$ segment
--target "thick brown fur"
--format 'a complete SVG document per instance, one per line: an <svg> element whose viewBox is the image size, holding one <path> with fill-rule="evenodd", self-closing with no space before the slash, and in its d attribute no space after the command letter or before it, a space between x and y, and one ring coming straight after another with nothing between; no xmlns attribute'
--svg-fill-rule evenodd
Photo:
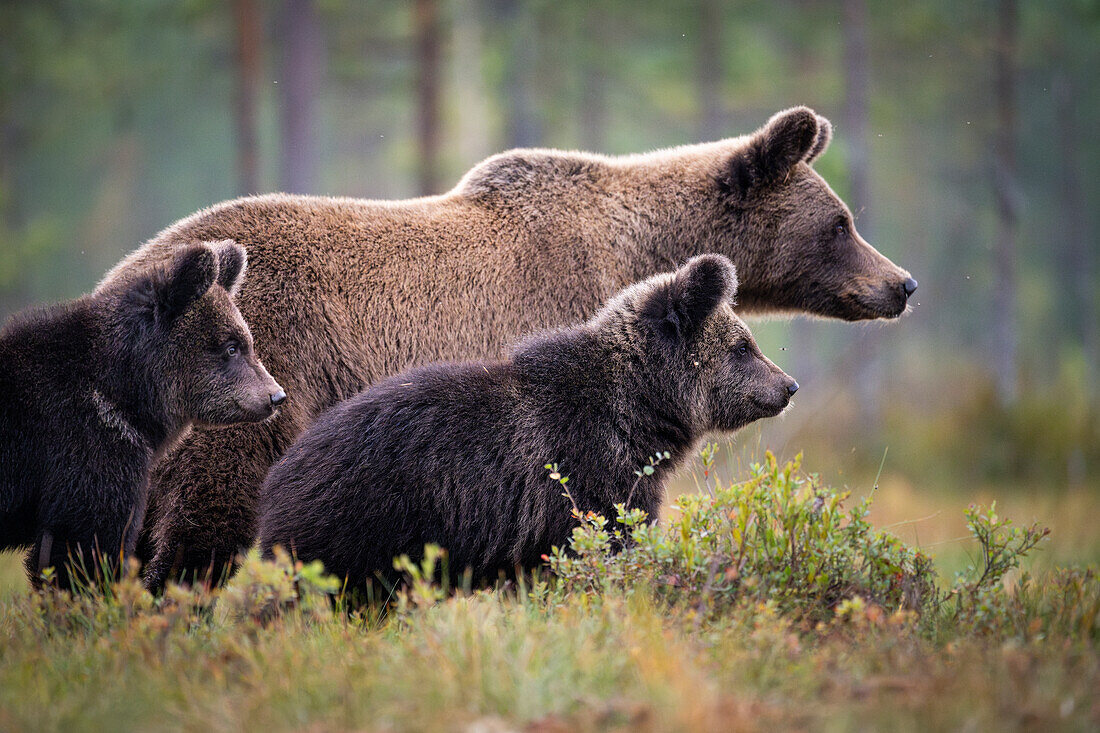
<svg viewBox="0 0 1100 733"><path fill-rule="evenodd" d="M736 265L741 281L739 313L805 313L850 320L896 317L905 310L909 276L857 236L848 209L809 164L824 151L832 129L810 109L795 108L778 114L754 135L624 157L543 150L518 150L491 157L474 168L446 195L397 202L277 195L240 199L195 214L163 232L112 270L105 284L194 240L233 238L247 247L251 272L237 300L269 368L293 397L274 424L192 434L157 470L144 540L149 586L157 587L173 574L218 573L255 539L258 489L268 468L318 413L375 380L430 361L496 357L518 334L579 320L618 289L706 252L724 253Z"/></svg>
<svg viewBox="0 0 1100 733"><path fill-rule="evenodd" d="M129 271L107 287L71 302L17 314L0 332L0 550L33 547L25 563L31 582L39 583L43 568L54 567L59 587L72 587L70 558L79 570L76 577L92 583L104 568L117 573L119 559L134 552L145 510L150 468L195 422L214 425L269 419L284 394L252 352L250 332L230 298L244 275L246 252L233 242L179 248L171 261Z"/></svg>
<svg viewBox="0 0 1100 733"><path fill-rule="evenodd" d="M576 521L569 509L612 517L619 502L655 518L664 499L664 483L709 431L734 431L757 419L773 416L785 409L798 384L761 354L746 326L730 307L737 286L733 267L724 256L702 254L674 273L654 276L619 293L589 322L534 335L521 342L507 360L432 364L385 379L321 415L289 449L264 482L261 503L261 546L267 555L279 544L304 561L320 560L352 589L377 576L392 584L394 557L404 554L418 561L428 542L446 548L454 578L469 570L476 582L538 565L553 546L565 546ZM568 499L543 466L549 461L570 477ZM638 472L655 452L666 458L647 474Z"/></svg>

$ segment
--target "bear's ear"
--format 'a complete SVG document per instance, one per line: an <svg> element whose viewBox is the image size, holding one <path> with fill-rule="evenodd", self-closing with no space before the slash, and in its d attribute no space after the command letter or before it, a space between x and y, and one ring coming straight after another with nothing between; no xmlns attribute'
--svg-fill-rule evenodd
<svg viewBox="0 0 1100 733"><path fill-rule="evenodd" d="M243 280L247 266L247 254L243 246L232 240L225 240L211 244L216 256L218 269L217 274L217 284L224 288L231 297L235 296Z"/></svg>
<svg viewBox="0 0 1100 733"><path fill-rule="evenodd" d="M808 159L820 140L822 152L828 141L828 135L822 140L820 118L807 107L797 107L775 114L763 128L753 135L745 147L737 151L730 160L722 182L729 192L742 197L755 187L769 185L785 178L793 167L801 161Z"/></svg>
<svg viewBox="0 0 1100 733"><path fill-rule="evenodd" d="M159 283L157 303L159 312L158 316L169 322L180 315L211 288L218 273L218 262L214 251L208 246L201 243L184 248L175 255L168 268L166 277Z"/></svg>
<svg viewBox="0 0 1100 733"><path fill-rule="evenodd" d="M642 318L653 325L657 330L670 338L682 338L692 335L721 303L733 301L738 285L735 267L728 258L714 253L693 257L672 276L648 295L641 308Z"/></svg>
<svg viewBox="0 0 1100 733"><path fill-rule="evenodd" d="M805 162L811 163L822 155L828 147L832 139L833 131L832 126L828 119L820 115L817 115L818 127L818 133L812 148L806 157Z"/></svg>

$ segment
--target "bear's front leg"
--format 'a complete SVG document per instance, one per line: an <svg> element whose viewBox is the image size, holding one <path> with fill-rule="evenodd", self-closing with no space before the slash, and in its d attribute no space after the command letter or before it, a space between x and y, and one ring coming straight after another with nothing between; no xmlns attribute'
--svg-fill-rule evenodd
<svg viewBox="0 0 1100 733"><path fill-rule="evenodd" d="M290 427L300 420L287 405L275 420L257 425L245 425L209 430L195 430L171 453L163 459L154 471L151 483L157 515L149 517L144 531L155 550L142 575L146 587L158 593L169 580L193 583L221 583L233 573L238 554L248 550L256 540L259 490L270 465L275 462L297 432Z"/></svg>

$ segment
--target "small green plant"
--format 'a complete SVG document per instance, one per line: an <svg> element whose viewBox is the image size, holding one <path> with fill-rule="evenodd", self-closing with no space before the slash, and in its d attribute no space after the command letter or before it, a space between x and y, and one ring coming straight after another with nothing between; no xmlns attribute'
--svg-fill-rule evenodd
<svg viewBox="0 0 1100 733"><path fill-rule="evenodd" d="M255 551L243 557L234 582L212 592L212 596L227 608L228 613L266 623L293 608L310 615L324 615L329 611L330 603L329 598L339 590L339 580L325 574L321 561L305 563L294 558L281 547L275 547L274 561L262 561Z"/></svg>
<svg viewBox="0 0 1100 733"><path fill-rule="evenodd" d="M714 442L709 442L704 445L700 452L700 459L703 470L703 479L704 487L710 496L714 498L714 489L712 485L712 475L715 469L715 461L718 449L718 443Z"/></svg>
<svg viewBox="0 0 1100 733"><path fill-rule="evenodd" d="M406 619L415 610L431 607L448 596L448 582L449 578L446 561L447 556L446 551L434 544L428 544L419 563L412 561L408 555L401 555L394 560L394 568L404 574L406 581L396 592L396 605L399 616Z"/></svg>
<svg viewBox="0 0 1100 733"><path fill-rule="evenodd" d="M965 626L973 631L989 631L1006 621L1006 613L1013 600L1004 590L1004 579L1008 572L1019 567L1021 559L1049 536L1049 530L1036 524L1023 528L1014 526L1010 519L998 516L995 501L985 513L979 506L970 505L964 513L968 530L978 543L979 560L957 575L953 587L943 600L955 602L946 605L945 612L953 624Z"/></svg>
<svg viewBox="0 0 1100 733"><path fill-rule="evenodd" d="M1006 596L1002 579L1047 533L1040 528L1014 529L1009 521L971 507L967 522L985 560L979 569L960 579L948 595L939 590L931 557L869 524L870 496L846 510L849 494L822 487L816 475L801 472L801 456L782 466L769 451L747 481L724 485L716 479L707 494L682 495L672 507L673 515L665 526L650 523L644 512L618 505L613 529L606 518L593 514L582 515L567 547L556 547L548 560L562 594L618 589L630 593L639 587L670 605L683 607L701 618L714 618L739 605L766 603L794 622L810 626L840 617L866 617L865 608L908 613L934 621L948 597L955 598L954 614L974 616L983 605ZM713 447L704 448L705 479L711 480Z"/></svg>
<svg viewBox="0 0 1100 733"><path fill-rule="evenodd" d="M979 542L982 563L978 569L972 566L967 571L972 574L981 569L976 579L963 583L967 587L983 587L997 585L1009 570L1019 567L1020 561L1028 552L1049 536L1049 530L1035 525L1025 528L1014 527L1011 519L997 516L995 500L984 514L979 506L971 504L964 513L969 531Z"/></svg>
<svg viewBox="0 0 1100 733"><path fill-rule="evenodd" d="M648 464L644 466L639 470L635 470L635 475L640 478L645 476L654 475L657 466L663 461L671 458L669 451L657 451L655 455L649 457Z"/></svg>
<svg viewBox="0 0 1100 733"><path fill-rule="evenodd" d="M580 515L580 511L576 503L566 485L569 481L569 476L562 476L557 463L549 463L543 467L549 471L549 478L554 481L560 484L562 488L562 496L568 499L572 507L572 513L575 517Z"/></svg>

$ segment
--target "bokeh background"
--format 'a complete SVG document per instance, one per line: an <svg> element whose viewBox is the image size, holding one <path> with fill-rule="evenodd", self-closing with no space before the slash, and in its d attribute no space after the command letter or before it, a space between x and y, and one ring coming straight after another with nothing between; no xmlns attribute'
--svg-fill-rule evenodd
<svg viewBox="0 0 1100 733"><path fill-rule="evenodd" d="M994 499L1013 516L1052 525L1049 561L1100 560L1100 348L1098 266L1100 179L1100 2L805 0L665 2L570 0L232 0L54 0L0 3L0 320L27 305L88 292L111 265L158 230L204 206L243 194L274 190L388 199L443 192L483 156L511 147L535 145L626 153L747 133L781 108L806 103L834 121L835 141L816 167L852 207L863 236L921 281L911 312L897 323L853 325L814 320L752 322L763 349L804 385L787 417L745 430L727 450L728 470L736 474L768 448L785 458L804 451L806 467L858 494L876 489L875 520L962 563L962 506ZM676 489L691 489L696 479L689 470Z"/></svg>

